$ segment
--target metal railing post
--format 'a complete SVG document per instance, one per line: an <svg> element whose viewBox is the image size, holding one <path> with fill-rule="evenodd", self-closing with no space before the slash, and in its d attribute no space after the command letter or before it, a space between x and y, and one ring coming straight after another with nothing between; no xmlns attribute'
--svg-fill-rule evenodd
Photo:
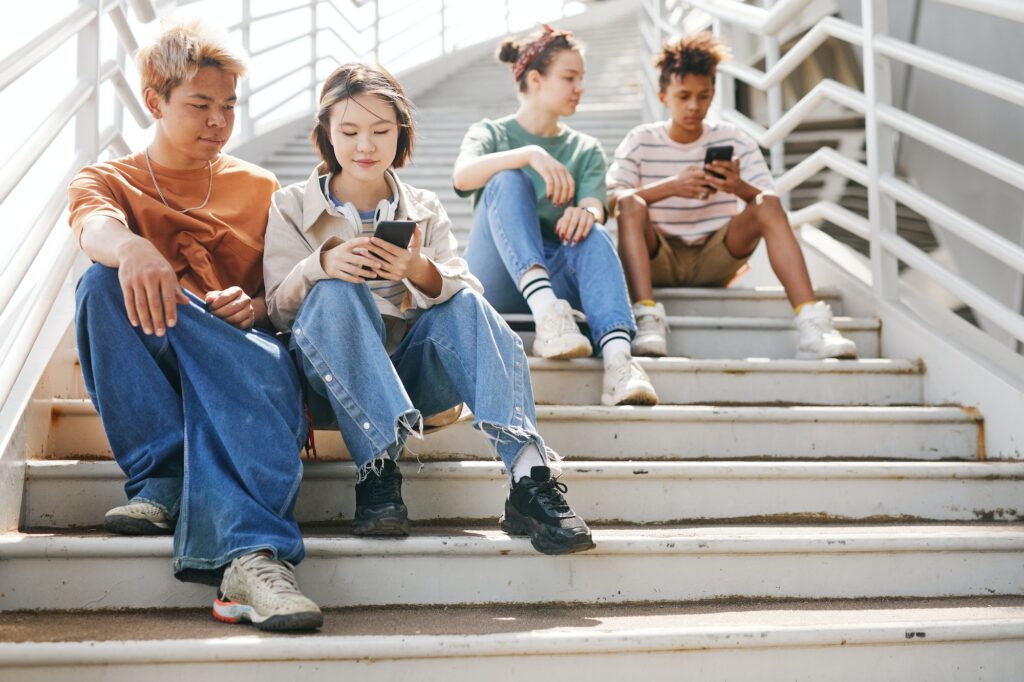
<svg viewBox="0 0 1024 682"><path fill-rule="evenodd" d="M318 105L317 88L318 39L318 22L317 17L319 0L309 0L309 6L311 15L310 20L310 83L309 87L310 97L310 110L315 111Z"/></svg>
<svg viewBox="0 0 1024 682"><path fill-rule="evenodd" d="M736 87L736 79L730 74L718 69L716 73L716 93L715 100L712 104L712 109L716 116L720 117L722 111L736 109L735 91ZM712 25L712 31L719 40L731 45L732 41L728 25L722 22L719 18L714 18Z"/></svg>
<svg viewBox="0 0 1024 682"><path fill-rule="evenodd" d="M103 14L103 0L81 0L82 5L94 8L96 13L91 22L80 30L77 37L76 55L77 63L76 69L79 81L89 83L93 89L85 104L75 115L75 150L87 154L91 163L99 157L99 106L101 50L100 33Z"/></svg>
<svg viewBox="0 0 1024 682"><path fill-rule="evenodd" d="M870 250L873 288L876 297L884 301L895 301L898 297L898 260L883 247L882 235L896 235L896 212L895 201L880 190L880 178L894 175L894 134L880 123L877 110L879 105L890 105L892 100L891 69L887 59L878 55L875 49L875 35L888 33L887 0L862 0L864 80L865 91L865 128L867 140L869 222L871 230Z"/></svg>
<svg viewBox="0 0 1024 682"><path fill-rule="evenodd" d="M770 87L767 93L767 98L769 118L769 128L775 125L783 113L783 85L781 82ZM770 147L770 163L772 175L777 178L785 172L785 156L784 141L780 140ZM769 72L780 59L780 43L777 35L765 37L765 72ZM782 203L787 210L789 209L789 193L785 192L781 196ZM763 5L766 10L770 10L775 0L763 0Z"/></svg>
<svg viewBox="0 0 1024 682"><path fill-rule="evenodd" d="M440 13L440 26L441 52L442 56L447 54L446 37L446 0L440 0L440 4L441 8Z"/></svg>
<svg viewBox="0 0 1024 682"><path fill-rule="evenodd" d="M374 36L374 44L373 51L375 63L380 63L380 0L374 0L374 22L373 26Z"/></svg>
<svg viewBox="0 0 1024 682"><path fill-rule="evenodd" d="M251 97L252 91L251 76L248 76L241 81L241 98L244 103L241 114L241 127L243 140L249 140L253 135L253 122ZM247 57L251 52L251 0L242 0L241 41Z"/></svg>

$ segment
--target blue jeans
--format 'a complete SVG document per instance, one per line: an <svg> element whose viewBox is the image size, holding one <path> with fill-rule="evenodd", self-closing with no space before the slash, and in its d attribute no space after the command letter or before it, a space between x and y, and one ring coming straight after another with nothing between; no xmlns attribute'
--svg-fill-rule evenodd
<svg viewBox="0 0 1024 682"><path fill-rule="evenodd" d="M258 330L242 331L209 313L201 300L189 293L189 303L177 305L177 324L161 338L129 325L117 270L95 263L79 280L76 291L76 323L79 354L87 392L99 413L116 461L128 478L125 489L129 499L150 501L176 520L173 569L178 579L217 585L224 567L237 556L268 549L275 557L296 563L304 557L303 541L293 511L303 472L299 452L306 436L299 381L286 348L272 336Z"/></svg>
<svg viewBox="0 0 1024 682"><path fill-rule="evenodd" d="M314 286L303 303L292 329L291 346L307 383L307 401L315 415L327 413L338 428L362 477L381 456L398 460L409 434L424 416L435 414L465 402L474 413L474 426L486 434L509 471L521 450L531 441L537 445L543 459L547 455L538 431L528 365L521 340L476 291L462 290L446 302L424 310L389 357L385 347L385 325L367 285L325 279Z"/></svg>
<svg viewBox="0 0 1024 682"><path fill-rule="evenodd" d="M501 313L530 313L529 308L518 287L519 280L528 269L538 265L547 270L556 296L563 299L586 316L592 339L596 342L611 331L622 330L634 337L636 329L622 267L613 242L603 226L595 224L589 235L575 246L564 246L559 242L542 239L533 184L523 170L506 170L495 174L487 184L475 211L474 222L465 256L471 271L484 285L486 299Z"/></svg>

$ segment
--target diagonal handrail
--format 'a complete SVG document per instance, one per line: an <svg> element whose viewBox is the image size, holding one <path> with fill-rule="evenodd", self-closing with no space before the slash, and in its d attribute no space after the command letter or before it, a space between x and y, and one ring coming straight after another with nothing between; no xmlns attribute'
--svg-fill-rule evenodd
<svg viewBox="0 0 1024 682"><path fill-rule="evenodd" d="M826 79L820 82L795 104L771 128L766 128L740 113L735 111L723 112L723 118L734 123L753 137L762 147L769 147L775 143L784 139L811 115L818 107L827 102L839 104L863 115L865 111L864 93L830 79Z"/></svg>

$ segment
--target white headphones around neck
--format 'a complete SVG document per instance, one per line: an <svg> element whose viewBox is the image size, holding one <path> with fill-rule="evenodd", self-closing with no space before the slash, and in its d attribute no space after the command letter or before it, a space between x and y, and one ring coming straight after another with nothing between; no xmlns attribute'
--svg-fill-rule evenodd
<svg viewBox="0 0 1024 682"><path fill-rule="evenodd" d="M396 197L389 200L381 200L376 207L373 220L374 229L381 221L394 220L397 212L398 202ZM355 226L358 227L362 225L362 219L357 208L351 202L347 202L340 206L337 206L337 210L348 220Z"/></svg>

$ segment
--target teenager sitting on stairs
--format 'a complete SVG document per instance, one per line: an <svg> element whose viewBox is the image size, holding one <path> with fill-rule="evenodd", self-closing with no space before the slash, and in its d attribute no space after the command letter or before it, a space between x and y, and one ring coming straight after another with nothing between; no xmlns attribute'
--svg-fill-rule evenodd
<svg viewBox="0 0 1024 682"><path fill-rule="evenodd" d="M671 115L669 120L634 127L618 147L606 178L619 225L618 244L639 330L633 341L633 353L645 356L666 356L668 328L664 306L654 300L653 287L725 286L740 272L762 238L766 243L769 260L794 309L799 336L798 359L856 358L857 346L834 329L829 305L816 300L801 250L773 184L771 175L757 144L732 123L704 121L714 95L715 69L729 51L707 32L665 46L658 58L660 99ZM732 146L733 157L704 166L705 152L711 146Z"/></svg>

